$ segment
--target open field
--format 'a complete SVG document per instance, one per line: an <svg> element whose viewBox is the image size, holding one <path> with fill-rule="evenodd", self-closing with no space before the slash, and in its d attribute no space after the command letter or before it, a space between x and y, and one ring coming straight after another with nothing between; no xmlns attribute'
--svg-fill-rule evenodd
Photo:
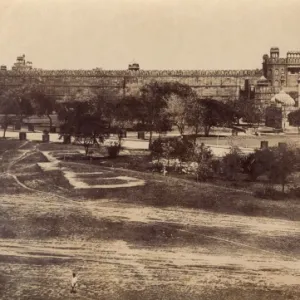
<svg viewBox="0 0 300 300"><path fill-rule="evenodd" d="M88 163L80 163L57 160L63 151L64 145L11 141L2 141L0 145L1 166L4 172L0 174L0 299L7 299L145 299L194 299L213 300L246 299L273 300L300 299L300 249L300 202L292 199L284 201L268 201L254 198L251 193L210 184L198 183L154 174L114 168ZM72 270L78 273L79 285L77 294L70 294L70 281ZM69 145L68 151L78 151L82 148Z"/></svg>

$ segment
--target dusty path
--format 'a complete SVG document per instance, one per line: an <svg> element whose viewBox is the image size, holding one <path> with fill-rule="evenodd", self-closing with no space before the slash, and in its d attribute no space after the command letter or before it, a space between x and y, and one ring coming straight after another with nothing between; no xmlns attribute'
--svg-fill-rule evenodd
<svg viewBox="0 0 300 300"><path fill-rule="evenodd" d="M95 299L99 296L108 295L118 295L120 290L140 291L148 287L162 285L179 288L181 292L188 288L194 292L200 292L204 288L213 286L220 289L230 286L243 286L252 285L258 288L293 288L298 285L300 273L299 253L289 254L263 249L256 246L252 248L247 244L232 244L232 240L239 240L235 236L225 237L223 232L214 231L213 237L221 240L213 240L203 234L202 228L225 229L252 236L291 237L299 233L299 223L261 218L255 218L221 215L185 209L160 209L147 207L140 209L134 206L130 207L106 200L81 203L72 207L70 203L62 203L62 199L53 197L47 199L34 195L5 198L5 196L0 197L1 207L26 215L33 211L40 216L46 213L62 214L78 208L82 214L91 214L99 219L132 225L175 224L187 232L195 233L193 226L200 226L198 237L202 234L199 242L188 241L180 246L176 244L176 239L182 239L180 230L161 240L165 245L142 244L139 238L128 240L120 238L114 239L114 229L108 229L112 238L107 239L77 237L37 239L0 239L0 268L9 284L18 284L22 295L39 295L47 299L65 299L70 272L75 269L79 274L81 282L79 299ZM51 286L54 282L56 287Z"/></svg>

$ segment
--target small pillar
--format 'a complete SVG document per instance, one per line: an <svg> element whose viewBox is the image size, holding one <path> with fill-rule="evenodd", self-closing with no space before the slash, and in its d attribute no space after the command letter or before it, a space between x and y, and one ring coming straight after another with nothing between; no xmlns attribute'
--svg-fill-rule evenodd
<svg viewBox="0 0 300 300"><path fill-rule="evenodd" d="M125 130L121 130L120 133L120 138L126 138L127 136L127 131Z"/></svg>
<svg viewBox="0 0 300 300"><path fill-rule="evenodd" d="M42 142L47 143L50 141L50 135L48 133L44 133L42 136Z"/></svg>
<svg viewBox="0 0 300 300"><path fill-rule="evenodd" d="M138 139L145 139L145 132L141 131L143 132L138 132Z"/></svg>
<svg viewBox="0 0 300 300"><path fill-rule="evenodd" d="M34 130L34 125L32 124L28 124L28 131L29 131L33 132Z"/></svg>
<svg viewBox="0 0 300 300"><path fill-rule="evenodd" d="M70 144L71 142L71 136L69 135L64 135L63 138L63 143L66 144Z"/></svg>
<svg viewBox="0 0 300 300"><path fill-rule="evenodd" d="M261 150L268 149L268 141L261 141L261 147L259 148L263 149Z"/></svg>
<svg viewBox="0 0 300 300"><path fill-rule="evenodd" d="M20 132L19 135L19 140L21 140L22 141L27 139L27 137L26 132Z"/></svg>

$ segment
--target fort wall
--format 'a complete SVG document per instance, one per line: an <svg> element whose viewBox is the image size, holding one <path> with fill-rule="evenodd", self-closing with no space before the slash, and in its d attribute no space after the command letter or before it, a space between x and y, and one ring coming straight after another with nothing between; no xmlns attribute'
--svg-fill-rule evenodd
<svg viewBox="0 0 300 300"><path fill-rule="evenodd" d="M249 80L249 83L254 86L262 74L262 70L163 70L101 70L97 69L93 70L47 70L35 69L15 70L0 70L0 88L4 89L9 87L18 86L39 80L44 87L47 93L59 97L75 92L81 88L90 88L95 90L105 88L111 88L119 90L126 94L132 90L152 81L156 81L179 82L183 84L187 84L197 91L200 96L207 97L214 97L217 99L225 99L229 98L234 99L238 96L239 90L245 86L245 80Z"/></svg>

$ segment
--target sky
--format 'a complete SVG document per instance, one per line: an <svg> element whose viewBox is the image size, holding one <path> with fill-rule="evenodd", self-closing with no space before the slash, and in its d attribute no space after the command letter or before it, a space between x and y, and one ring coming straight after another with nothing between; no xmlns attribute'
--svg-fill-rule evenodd
<svg viewBox="0 0 300 300"><path fill-rule="evenodd" d="M284 58L288 50L300 50L299 25L300 0L294 0L0 0L0 63L11 67L19 55L25 54L27 60L32 61L34 67L46 69L90 69L97 68L122 70L127 68L129 63L136 62L140 64L141 69L151 70L172 69L252 69L261 68L263 54L268 53L272 46L280 47L280 55Z"/></svg>

